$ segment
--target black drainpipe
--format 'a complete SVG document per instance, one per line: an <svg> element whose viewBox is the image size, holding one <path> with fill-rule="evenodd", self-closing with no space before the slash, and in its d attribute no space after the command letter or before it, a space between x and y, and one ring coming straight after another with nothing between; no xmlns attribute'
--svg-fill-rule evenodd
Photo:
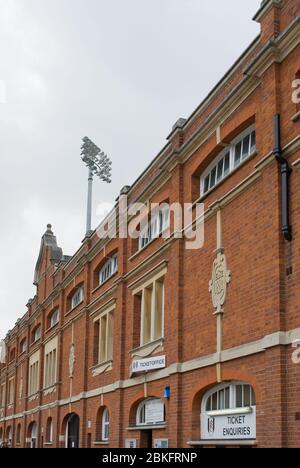
<svg viewBox="0 0 300 468"><path fill-rule="evenodd" d="M282 230L285 240L292 241L292 229L290 224L289 215L289 181L292 170L289 165L288 161L283 157L281 143L281 135L280 114L276 114L274 119L275 135L275 142L274 155L280 166L281 176L281 196L282 226Z"/></svg>

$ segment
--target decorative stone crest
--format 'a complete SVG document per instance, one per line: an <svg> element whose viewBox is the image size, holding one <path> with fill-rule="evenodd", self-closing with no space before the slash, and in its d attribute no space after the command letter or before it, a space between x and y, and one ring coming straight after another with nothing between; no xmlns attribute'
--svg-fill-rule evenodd
<svg viewBox="0 0 300 468"><path fill-rule="evenodd" d="M226 257L223 253L222 249L220 249L217 254L217 256L213 264L212 278L209 284L209 292L211 293L213 305L216 310L215 314L219 314L223 312L222 306L225 304L227 292L227 287L231 280L231 272L227 268L227 261Z"/></svg>
<svg viewBox="0 0 300 468"><path fill-rule="evenodd" d="M70 349L69 360L69 374L70 378L73 378L74 374L75 364L76 360L75 355L75 346L76 345L72 344Z"/></svg>

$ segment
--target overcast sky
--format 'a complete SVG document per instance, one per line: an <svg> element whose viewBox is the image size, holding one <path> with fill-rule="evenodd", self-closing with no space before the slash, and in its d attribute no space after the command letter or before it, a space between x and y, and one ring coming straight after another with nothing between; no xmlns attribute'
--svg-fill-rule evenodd
<svg viewBox="0 0 300 468"><path fill-rule="evenodd" d="M6 103L0 103L0 191L1 226L0 235L0 338L4 337L6 333L25 312L28 299L34 296L33 273L39 250L41 237L49 221L65 254L74 254L85 233L86 171L80 159L81 138L88 134L113 160L113 183L109 186L97 183L95 189L93 226L100 220L102 207L114 201L122 186L131 184L163 146L172 126L179 117L188 117L195 108L259 32L259 26L251 20L260 4L258 0L63 0L0 0L0 101L3 101L3 88L6 83Z"/></svg>

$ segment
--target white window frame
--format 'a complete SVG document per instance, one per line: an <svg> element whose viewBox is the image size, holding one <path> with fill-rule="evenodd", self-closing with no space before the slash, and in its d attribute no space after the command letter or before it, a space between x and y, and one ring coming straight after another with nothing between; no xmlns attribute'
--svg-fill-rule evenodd
<svg viewBox="0 0 300 468"><path fill-rule="evenodd" d="M200 181L200 195L203 196L207 194L216 187L237 168L245 161L251 157L256 151L256 143L252 150L251 143L251 136L253 132L256 132L256 128L255 124L253 124L240 134L223 150L218 155L209 165L206 169L201 176ZM241 157L239 164L235 165L235 150L237 145L244 140L248 136L250 136L249 151L244 158ZM224 162L223 165L223 174L221 178L217 181L217 172L219 163L229 152L229 171L224 176ZM211 176L214 169L216 169L216 183L211 187L209 184L209 188L205 192L205 183L207 176Z"/></svg>
<svg viewBox="0 0 300 468"><path fill-rule="evenodd" d="M222 384L212 388L204 396L202 402L201 408L201 412L206 414L209 416L216 416L226 414L232 414L236 413L241 414L250 412L252 408L256 406L255 393L253 387L249 384L245 382L227 382L226 384ZM238 407L236 401L236 390L238 386L250 387L250 406L243 405ZM219 395L221 391L226 389L229 388L229 408L219 409ZM217 393L217 410L212 409L212 396ZM207 409L207 405L210 398L211 400L211 409L209 410ZM254 403L252 398L254 395Z"/></svg>
<svg viewBox="0 0 300 468"><path fill-rule="evenodd" d="M28 386L28 396L30 397L35 395L39 392L40 386L40 352L39 350L29 358L29 364Z"/></svg>
<svg viewBox="0 0 300 468"><path fill-rule="evenodd" d="M57 354L58 344L58 340L57 336L50 341L46 343L44 353L44 388L47 389L52 387L56 384L57 378L57 361L58 357Z"/></svg>
<svg viewBox="0 0 300 468"><path fill-rule="evenodd" d="M110 415L109 411L107 407L106 406L103 410L101 424L102 425L101 430L101 438L103 442L105 442L109 441L110 423Z"/></svg>
<svg viewBox="0 0 300 468"><path fill-rule="evenodd" d="M165 406L163 400L159 398L149 398L147 399L142 401L138 406L136 412L136 426L142 427L147 426L158 424L165 424ZM161 401L159 402L163 405L164 411L164 416L163 421L158 421L155 423L146 423L146 405L153 401Z"/></svg>
<svg viewBox="0 0 300 468"><path fill-rule="evenodd" d="M10 379L9 378L8 385L8 405L13 405L14 403L15 384L15 379L14 377Z"/></svg>
<svg viewBox="0 0 300 468"><path fill-rule="evenodd" d="M102 313L94 319L94 327L97 323L99 328L98 349L98 361L96 364L97 366L113 360L114 336L114 317L115 305ZM102 339L102 328L103 322L106 317L106 327L104 332L105 334L105 350L103 356L102 350L103 346Z"/></svg>
<svg viewBox="0 0 300 468"><path fill-rule="evenodd" d="M59 309L57 308L51 313L50 318L50 328L52 328L56 325L58 324L60 316Z"/></svg>
<svg viewBox="0 0 300 468"><path fill-rule="evenodd" d="M140 346L145 346L154 342L159 339L164 339L164 330L165 308L165 278L164 273L162 276L156 277L152 280L146 283L143 287L138 293L141 297L141 303L140 320L141 324L140 329ZM156 336L156 291L158 282L161 286L162 295L161 300L162 304L161 319L161 336ZM145 335L146 305L146 295L151 288L151 301L150 308L151 306L150 317L150 340L146 341Z"/></svg>
<svg viewBox="0 0 300 468"><path fill-rule="evenodd" d="M31 441L30 444L30 448L37 448L38 432L38 427L36 422L35 421L32 425L30 436Z"/></svg>
<svg viewBox="0 0 300 468"><path fill-rule="evenodd" d="M39 325L34 329L33 334L33 343L36 343L41 337L41 325Z"/></svg>
<svg viewBox="0 0 300 468"><path fill-rule="evenodd" d="M3 408L6 406L6 385L7 384L3 383L0 388L1 390L1 396L0 407Z"/></svg>
<svg viewBox="0 0 300 468"><path fill-rule="evenodd" d="M152 216L150 220L141 232L138 239L139 243L139 250L141 250L151 243L154 239L158 239L162 233L168 229L170 225L170 206L166 203L162 203L158 210L156 214Z"/></svg>
<svg viewBox="0 0 300 468"><path fill-rule="evenodd" d="M26 338L22 340L20 344L20 353L22 354L26 352L27 350L27 340Z"/></svg>
<svg viewBox="0 0 300 468"><path fill-rule="evenodd" d="M47 419L46 434L46 443L53 443L53 419L54 418L50 417ZM48 429L48 425L50 419L50 429ZM49 430L49 439L47 439L48 432Z"/></svg>
<svg viewBox="0 0 300 468"><path fill-rule="evenodd" d="M118 256L119 255L115 254L111 257L110 257L104 265L99 272L99 284L102 285L107 281L115 274L118 272Z"/></svg>
<svg viewBox="0 0 300 468"><path fill-rule="evenodd" d="M71 298L71 310L75 309L77 307L83 302L84 298L84 287L82 286L78 287Z"/></svg>

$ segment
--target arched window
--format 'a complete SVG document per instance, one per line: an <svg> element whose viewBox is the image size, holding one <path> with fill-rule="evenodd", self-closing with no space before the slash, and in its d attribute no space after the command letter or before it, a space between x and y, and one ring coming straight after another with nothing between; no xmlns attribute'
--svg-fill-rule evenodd
<svg viewBox="0 0 300 468"><path fill-rule="evenodd" d="M164 404L162 400L157 398L149 398L149 399L142 401L139 405L137 409L136 418L136 422L137 426L161 424L165 422Z"/></svg>
<svg viewBox="0 0 300 468"><path fill-rule="evenodd" d="M17 426L16 435L16 442L17 444L21 444L21 425L20 422Z"/></svg>
<svg viewBox="0 0 300 468"><path fill-rule="evenodd" d="M32 332L31 338L31 342L34 343L38 341L41 337L41 325L37 325L39 326L36 326Z"/></svg>
<svg viewBox="0 0 300 468"><path fill-rule="evenodd" d="M202 439L214 439L218 440L227 439L256 439L256 400L255 393L251 385L243 382L232 382L215 387L206 393L202 401L201 414L201 429Z"/></svg>
<svg viewBox="0 0 300 468"><path fill-rule="evenodd" d="M53 328L59 321L59 309L57 308L48 315L48 317L47 324L48 328Z"/></svg>
<svg viewBox="0 0 300 468"><path fill-rule="evenodd" d="M1 444L3 443L3 429L1 426L0 431L0 446L1 448Z"/></svg>
<svg viewBox="0 0 300 468"><path fill-rule="evenodd" d="M256 134L255 125L252 125L231 142L231 144L223 150L218 155L207 168L201 176L200 187L201 196L207 193L220 183L226 177L245 160L255 153L256 149Z"/></svg>
<svg viewBox="0 0 300 468"><path fill-rule="evenodd" d="M108 407L104 408L102 415L102 441L108 441L109 439L110 421L110 417Z"/></svg>
<svg viewBox="0 0 300 468"><path fill-rule="evenodd" d="M243 408L247 408L256 405L255 396L254 392L251 386L247 384L231 384L221 388L212 393L207 399L206 406L206 412L216 411L220 411L232 409Z"/></svg>
<svg viewBox="0 0 300 468"><path fill-rule="evenodd" d="M107 261L101 269L99 273L99 284L102 285L118 271L118 258L117 253L107 260Z"/></svg>
<svg viewBox="0 0 300 468"><path fill-rule="evenodd" d="M26 352L27 350L27 341L25 337L21 342L20 345L20 354L22 354Z"/></svg>
<svg viewBox="0 0 300 468"><path fill-rule="evenodd" d="M82 301L83 303L84 295L84 290L83 286L79 286L73 294L70 299L70 305L71 309L73 309L77 307Z"/></svg>
<svg viewBox="0 0 300 468"><path fill-rule="evenodd" d="M52 443L53 441L53 420L50 416L47 420L46 429L46 443Z"/></svg>

